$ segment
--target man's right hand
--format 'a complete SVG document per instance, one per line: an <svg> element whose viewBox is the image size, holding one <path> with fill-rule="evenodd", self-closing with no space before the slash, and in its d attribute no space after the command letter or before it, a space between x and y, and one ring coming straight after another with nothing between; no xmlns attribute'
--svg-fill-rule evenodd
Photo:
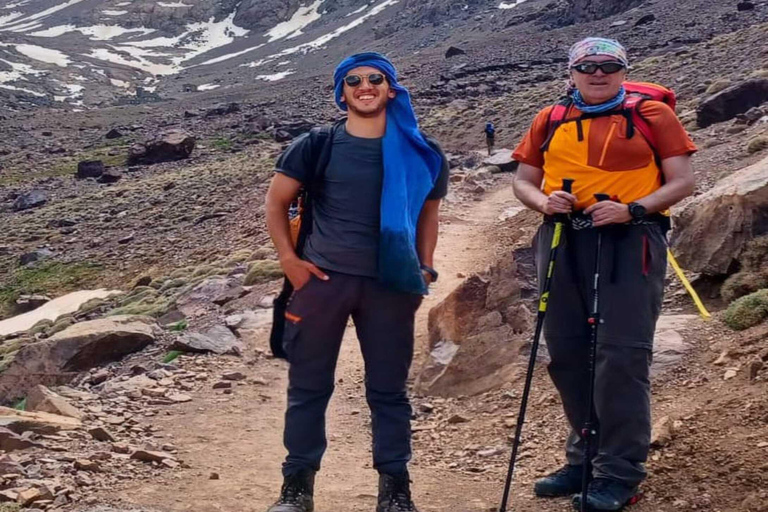
<svg viewBox="0 0 768 512"><path fill-rule="evenodd" d="M573 205L577 202L577 198L572 194L562 191L554 191L552 194L545 198L540 207L541 212L547 215L564 214L571 213L573 210Z"/></svg>
<svg viewBox="0 0 768 512"><path fill-rule="evenodd" d="M286 276L293 286L296 291L304 287L313 275L326 282L330 278L315 265L310 262L301 259L296 256L291 257L281 260L281 266Z"/></svg>

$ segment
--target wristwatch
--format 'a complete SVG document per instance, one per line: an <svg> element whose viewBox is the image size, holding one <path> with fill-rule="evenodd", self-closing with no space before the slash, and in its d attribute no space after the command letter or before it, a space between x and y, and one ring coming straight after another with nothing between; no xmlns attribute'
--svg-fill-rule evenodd
<svg viewBox="0 0 768 512"><path fill-rule="evenodd" d="M642 205L636 202L631 202L628 206L630 214L634 220L639 220L646 216L647 211L646 208Z"/></svg>
<svg viewBox="0 0 768 512"><path fill-rule="evenodd" d="M438 272L434 269L426 265L422 264L421 265L421 270L426 272L431 276L432 280L432 282L436 282L437 281L439 276Z"/></svg>

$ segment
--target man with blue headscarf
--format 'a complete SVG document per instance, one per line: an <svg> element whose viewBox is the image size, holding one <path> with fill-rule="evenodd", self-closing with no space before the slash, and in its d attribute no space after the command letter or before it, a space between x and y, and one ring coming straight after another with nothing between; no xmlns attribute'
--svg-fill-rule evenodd
<svg viewBox="0 0 768 512"><path fill-rule="evenodd" d="M284 481L280 498L268 512L310 512L313 508L314 479L326 447L325 412L334 388L334 371L348 318L353 318L365 362L366 394L372 416L374 468L380 473L377 512L416 511L411 496L407 464L411 457L410 407L406 383L413 355L415 314L430 283L438 278L432 262L438 234L439 201L447 194L448 166L438 144L420 132L408 91L398 83L396 69L385 56L375 53L361 53L345 59L334 72L336 104L348 113L347 119L334 125L323 138L317 129L296 139L277 161L277 171L267 196L267 223L289 285L294 291L286 307L281 348L290 365L284 440L288 453L283 469ZM304 233L295 246L287 216L289 208L301 190L309 191L308 217L302 219Z"/></svg>

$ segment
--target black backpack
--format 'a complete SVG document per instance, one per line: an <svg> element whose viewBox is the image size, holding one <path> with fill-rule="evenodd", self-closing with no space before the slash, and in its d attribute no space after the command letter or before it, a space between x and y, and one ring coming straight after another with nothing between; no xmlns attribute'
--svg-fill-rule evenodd
<svg viewBox="0 0 768 512"><path fill-rule="evenodd" d="M305 242L312 229L312 204L313 194L322 184L327 166L330 161L333 137L336 131L345 124L346 119L333 124L314 128L309 132L310 144L309 164L314 161L314 167L310 166L311 171L296 200L301 203L301 222L295 249L298 256L302 257ZM283 347L283 339L285 324L285 315L289 300L294 291L293 285L286 276L281 292L274 301L273 320L270 336L270 347L273 355L277 358L286 359L286 354Z"/></svg>

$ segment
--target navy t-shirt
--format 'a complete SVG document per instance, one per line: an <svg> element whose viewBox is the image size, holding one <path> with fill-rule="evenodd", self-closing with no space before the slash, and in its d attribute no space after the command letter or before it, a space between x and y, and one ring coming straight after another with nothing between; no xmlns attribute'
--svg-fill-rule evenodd
<svg viewBox="0 0 768 512"><path fill-rule="evenodd" d="M323 185L313 198L313 229L306 242L303 257L321 268L347 274L378 278L378 250L380 226L380 209L383 175L382 138L371 139L351 136L343 125L335 132L330 160L325 172ZM313 169L306 169L304 157L310 138L305 134L298 138L290 145L279 159L277 171L304 183ZM428 198L432 200L441 199L447 194L449 171L447 160L443 154L443 168Z"/></svg>

